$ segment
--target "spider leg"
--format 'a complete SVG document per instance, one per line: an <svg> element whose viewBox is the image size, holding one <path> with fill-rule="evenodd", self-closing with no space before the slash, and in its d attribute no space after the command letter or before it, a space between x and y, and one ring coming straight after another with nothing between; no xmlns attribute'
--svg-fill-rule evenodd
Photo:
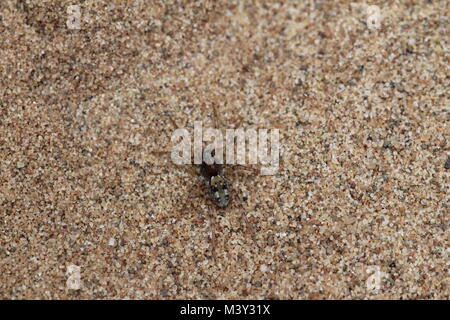
<svg viewBox="0 0 450 320"><path fill-rule="evenodd" d="M214 208L213 211L208 213L209 223L211 227L211 235L210 239L211 243L211 255L215 263L217 260L217 249L216 251L217 245L216 231L217 229L216 223L215 221L216 211Z"/></svg>

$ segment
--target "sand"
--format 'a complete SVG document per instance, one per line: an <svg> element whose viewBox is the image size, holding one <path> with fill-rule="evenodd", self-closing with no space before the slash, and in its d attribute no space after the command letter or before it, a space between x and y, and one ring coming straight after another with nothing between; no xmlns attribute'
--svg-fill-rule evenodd
<svg viewBox="0 0 450 320"><path fill-rule="evenodd" d="M381 19L376 21L377 10L360 3L341 1L110 1L80 1L79 29L73 1L0 1L0 299L429 299L449 299L449 94L449 1L376 1ZM282 147L279 173L266 177L246 167L227 166L226 173L232 187L230 205L222 211L210 200L204 183L194 166L177 166L170 161L171 135L175 128L193 129L194 121L202 121L204 127L279 129Z"/></svg>

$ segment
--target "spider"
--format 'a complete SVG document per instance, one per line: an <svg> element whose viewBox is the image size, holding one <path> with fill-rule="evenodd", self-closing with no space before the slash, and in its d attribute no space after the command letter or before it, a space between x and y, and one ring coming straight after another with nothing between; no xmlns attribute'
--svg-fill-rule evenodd
<svg viewBox="0 0 450 320"><path fill-rule="evenodd" d="M260 175L260 168L245 166L237 164L232 165L227 164L226 166L216 161L215 152L213 149L209 154L204 151L201 164L191 165L187 165L187 170L192 172L192 177L199 176L204 180L208 196L214 204L208 214L212 228L211 237L211 253L215 261L216 257L216 236L214 230L216 230L216 214L222 216L225 211L230 209L230 206L240 206L247 212L250 208L251 204L248 202L249 196L245 194L240 195L236 190L238 186L234 185L234 192L230 181L235 181L236 177L230 180L226 177L225 170L232 167L231 174L236 173L237 168L246 173L245 176L252 178ZM248 221L247 214L244 213L242 218L247 234L256 242L254 225ZM174 121L169 112L163 112L163 115L168 118L172 124L172 131L181 127ZM171 154L168 150L160 152L151 152L157 155L160 160L161 155ZM214 108L213 110L215 127L218 128L217 123L218 118ZM214 160L213 162L205 161L207 156L211 156ZM166 163L162 168L171 170ZM195 191L191 189L190 194L194 195ZM237 128L241 127L239 122L238 124ZM242 118L238 121L242 122ZM168 140L171 140L169 135Z"/></svg>
<svg viewBox="0 0 450 320"><path fill-rule="evenodd" d="M222 209L227 208L229 201L229 184L226 178L225 178L223 165L215 162L209 165L204 160L200 166L200 172L206 181L207 186L210 192L212 200ZM212 156L214 157L213 151Z"/></svg>
<svg viewBox="0 0 450 320"><path fill-rule="evenodd" d="M206 150L203 154L201 165L194 165L190 169L197 167L198 171L194 174L199 174L205 182L211 200L221 209L226 209L230 202L231 185L225 175L225 166L219 162L215 156L215 150L212 150L209 154ZM245 172L249 173L253 176L259 175L259 169L247 167L235 164L233 167L239 167ZM170 115L166 111L165 114L173 125L174 129L178 129L178 126ZM213 158L213 162L209 164L204 160L209 156ZM158 155L169 153L167 150L163 152L153 152Z"/></svg>

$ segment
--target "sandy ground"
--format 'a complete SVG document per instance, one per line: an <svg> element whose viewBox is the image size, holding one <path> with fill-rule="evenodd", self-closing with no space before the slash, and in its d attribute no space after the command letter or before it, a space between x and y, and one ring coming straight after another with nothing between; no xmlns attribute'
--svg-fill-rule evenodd
<svg viewBox="0 0 450 320"><path fill-rule="evenodd" d="M84 298L178 299L242 298L249 299L449 299L449 83L449 1L376 1L382 21L379 29L370 24L378 13L361 3L342 1L157 1L82 1L78 30L72 9L67 9L77 1L0 1L0 299L73 299ZM193 166L176 166L170 161L171 135L176 126L191 129L197 119L206 127L280 129L282 150L279 173L266 177L232 165L226 169L233 191L229 207L220 211L208 197L205 184Z"/></svg>

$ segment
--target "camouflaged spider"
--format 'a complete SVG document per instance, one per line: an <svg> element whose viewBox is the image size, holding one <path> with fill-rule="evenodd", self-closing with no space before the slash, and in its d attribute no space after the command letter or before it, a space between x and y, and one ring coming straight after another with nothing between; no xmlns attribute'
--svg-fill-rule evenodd
<svg viewBox="0 0 450 320"><path fill-rule="evenodd" d="M225 167L223 164L217 163L214 149L209 153L205 151L203 154L201 165L195 165L199 170L200 175L205 180L207 189L212 200L221 210L227 208L230 202L231 194L231 186L228 180L225 176ZM241 167L245 171L255 175L259 175L259 170L251 168L243 168L242 165L235 164L233 167ZM164 113L172 123L174 128L178 128L178 126L168 113ZM168 151L161 152L153 152L159 155L168 153ZM213 161L204 161L208 157L212 157Z"/></svg>
<svg viewBox="0 0 450 320"><path fill-rule="evenodd" d="M222 209L226 208L229 202L229 184L227 180L224 175L224 169L223 165L215 162L208 164L203 160L200 166L200 173L205 179L213 201ZM211 152L211 156L214 157L214 152L215 151Z"/></svg>

